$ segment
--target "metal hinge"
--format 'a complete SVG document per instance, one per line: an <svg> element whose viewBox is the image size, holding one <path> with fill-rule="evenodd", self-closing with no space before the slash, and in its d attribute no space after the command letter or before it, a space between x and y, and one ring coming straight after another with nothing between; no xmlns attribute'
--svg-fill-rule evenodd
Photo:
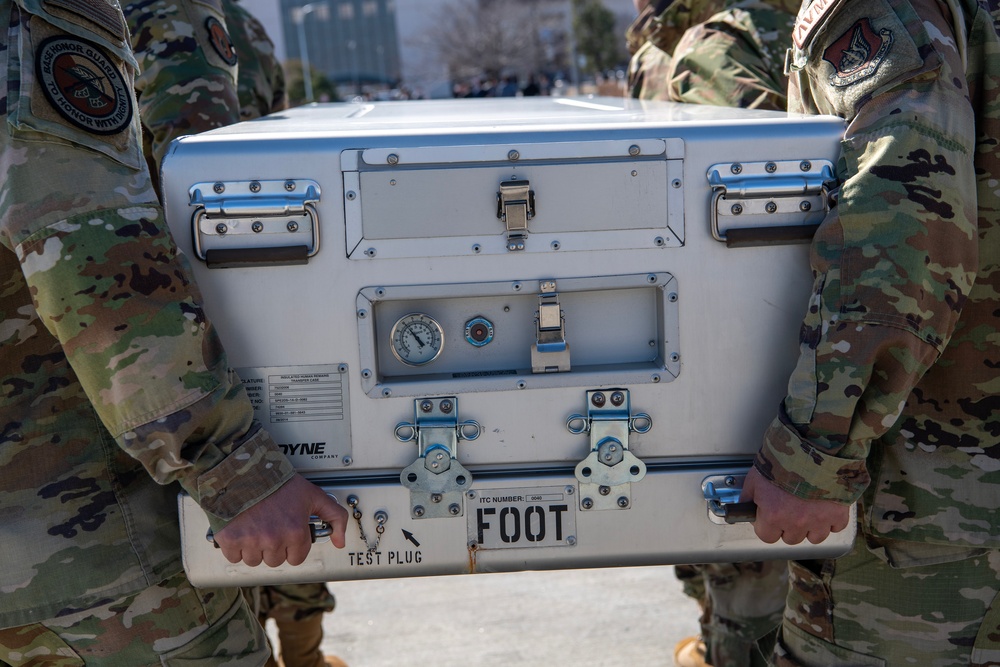
<svg viewBox="0 0 1000 667"><path fill-rule="evenodd" d="M832 162L825 160L790 160L744 163L725 163L713 165L708 170L708 180L714 192L710 212L712 238L730 245L760 245L772 243L785 243L808 240L830 206L830 190L836 185ZM734 222L738 217L741 225L730 230L738 239L729 238L730 234L722 231L720 221L723 217Z"/></svg>
<svg viewBox="0 0 1000 667"><path fill-rule="evenodd" d="M628 509L631 505L631 483L640 481L646 473L646 465L629 451L629 433L647 433L652 427L651 417L645 413L631 414L629 390L625 389L587 390L587 416L573 414L566 421L567 429L573 434L587 433L590 437L590 454L576 466L576 477L579 483L579 501L581 510L599 510Z"/></svg>
<svg viewBox="0 0 1000 667"><path fill-rule="evenodd" d="M571 369L570 360L570 349L566 340L564 319L559 302L556 280L540 281L539 307L536 317L536 343L531 346L532 373L567 372Z"/></svg>
<svg viewBox="0 0 1000 667"><path fill-rule="evenodd" d="M319 184L312 180L288 179L284 180L221 181L197 183L189 189L189 204L196 208L192 218L193 250L199 259L212 263L212 254L232 256L231 264L248 263L285 263L268 261L268 255L275 257L290 257L292 248L304 260L318 253L320 242L317 205L321 193Z"/></svg>
<svg viewBox="0 0 1000 667"><path fill-rule="evenodd" d="M535 206L534 191L530 189L529 180L502 181L497 196L497 217L505 224L507 232L507 250L512 251L523 250L528 233L528 221L535 216Z"/></svg>
<svg viewBox="0 0 1000 667"><path fill-rule="evenodd" d="M457 445L460 440L476 440L480 435L483 427L474 420L458 421L457 397L421 398L414 401L415 421L398 423L393 434L401 442L418 441L418 459L401 471L400 478L402 485L410 490L411 516L416 519L464 516L464 493L471 485L472 475L457 459Z"/></svg>

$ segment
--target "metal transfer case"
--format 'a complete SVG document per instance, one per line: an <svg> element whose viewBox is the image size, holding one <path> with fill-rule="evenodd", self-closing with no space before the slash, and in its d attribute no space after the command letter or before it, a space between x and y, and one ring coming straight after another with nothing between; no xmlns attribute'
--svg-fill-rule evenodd
<svg viewBox="0 0 1000 667"><path fill-rule="evenodd" d="M806 243L827 209L843 122L836 118L599 98L517 98L313 105L176 141L164 161L162 179L168 224L183 252L189 255L212 317L261 421L301 472L337 497L352 513L345 550L317 543L304 565L275 568L230 565L207 538L208 519L190 498L179 498L186 570L194 584L220 586L484 572L835 556L851 548L851 529L816 545L764 545L738 516L741 481L786 390L811 285Z"/></svg>

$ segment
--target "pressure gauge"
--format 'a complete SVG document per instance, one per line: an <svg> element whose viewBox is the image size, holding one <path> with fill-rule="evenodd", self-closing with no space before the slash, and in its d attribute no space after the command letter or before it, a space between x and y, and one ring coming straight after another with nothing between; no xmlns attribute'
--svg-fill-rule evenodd
<svg viewBox="0 0 1000 667"><path fill-rule="evenodd" d="M391 350L396 358L403 363L412 366L419 366L427 364L439 357L443 348L444 336L441 326L431 317L422 313L410 313L402 317L393 325L390 335Z"/></svg>

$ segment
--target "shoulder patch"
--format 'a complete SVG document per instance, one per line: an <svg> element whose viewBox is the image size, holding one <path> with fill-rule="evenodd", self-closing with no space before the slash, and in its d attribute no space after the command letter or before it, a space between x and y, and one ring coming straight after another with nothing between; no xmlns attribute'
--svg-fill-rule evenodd
<svg viewBox="0 0 1000 667"><path fill-rule="evenodd" d="M237 64L237 55L236 50L230 37L225 28L219 20L212 15L205 20L205 26L208 32L210 43L216 52L226 64L233 66Z"/></svg>
<svg viewBox="0 0 1000 667"><path fill-rule="evenodd" d="M97 46L72 35L50 37L40 44L36 53L36 75L46 98L57 112L72 125L98 135L115 135L128 127L132 120L133 108L132 96L124 77L111 58Z"/></svg>
<svg viewBox="0 0 1000 667"><path fill-rule="evenodd" d="M827 47L822 57L834 67L834 73L829 76L830 85L840 87L850 85L874 74L887 55L893 43L893 32L885 28L876 33L869 18L862 18L855 23L843 34Z"/></svg>

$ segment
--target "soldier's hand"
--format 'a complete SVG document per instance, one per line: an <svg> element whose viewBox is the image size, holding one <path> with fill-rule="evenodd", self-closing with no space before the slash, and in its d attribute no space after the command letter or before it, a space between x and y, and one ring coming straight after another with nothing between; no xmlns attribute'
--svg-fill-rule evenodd
<svg viewBox="0 0 1000 667"><path fill-rule="evenodd" d="M348 518L348 512L317 486L296 474L277 491L239 515L214 536L226 559L233 563L243 562L250 566L257 566L262 562L271 567L276 567L287 561L291 565L301 564L306 558L312 545L309 524L310 516L315 516L328 523L332 529L331 542L338 548L345 547L345 534Z"/></svg>
<svg viewBox="0 0 1000 667"><path fill-rule="evenodd" d="M822 542L833 532L838 532L847 527L850 519L850 506L828 500L804 500L785 491L772 483L760 474L756 468L751 468L746 477L740 500L755 502L757 509L754 530L758 537L766 543L775 543L780 539L790 545L800 544L804 539L814 544Z"/></svg>

